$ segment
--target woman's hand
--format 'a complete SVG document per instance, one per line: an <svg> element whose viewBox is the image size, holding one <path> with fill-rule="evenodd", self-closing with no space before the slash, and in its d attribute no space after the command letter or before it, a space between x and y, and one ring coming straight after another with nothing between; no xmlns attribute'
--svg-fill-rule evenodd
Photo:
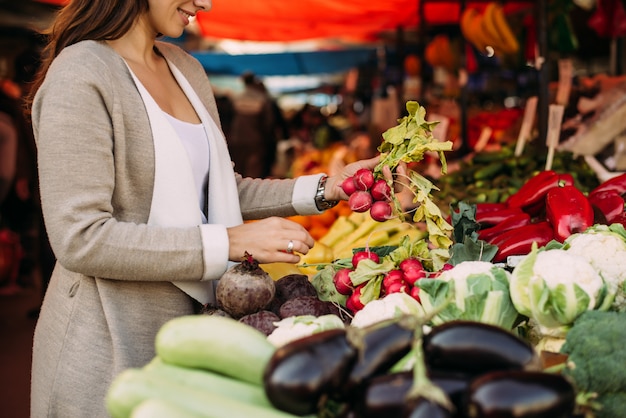
<svg viewBox="0 0 626 418"><path fill-rule="evenodd" d="M379 162L380 157L378 156L373 158L354 162L345 166L341 172L333 176L329 176L326 183L325 198L327 200L347 200L348 196L341 187L342 182L346 179L354 175L359 169L364 168L369 170L373 170Z"/></svg>
<svg viewBox="0 0 626 418"><path fill-rule="evenodd" d="M252 257L260 263L282 262L294 264L300 262L300 256L296 253L305 254L313 247L315 241L306 229L298 223L279 217L271 217L266 219L247 223L227 229L229 240L229 260L237 262L241 261L247 251Z"/></svg>

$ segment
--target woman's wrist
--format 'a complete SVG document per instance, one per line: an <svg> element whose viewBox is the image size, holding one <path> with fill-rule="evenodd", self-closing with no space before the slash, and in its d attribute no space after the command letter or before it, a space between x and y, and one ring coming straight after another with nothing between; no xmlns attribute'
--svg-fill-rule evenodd
<svg viewBox="0 0 626 418"><path fill-rule="evenodd" d="M315 203L318 210L323 211L331 208L338 204L338 200L331 199L327 199L328 193L327 185L328 175L323 175L319 180L317 189L315 197Z"/></svg>

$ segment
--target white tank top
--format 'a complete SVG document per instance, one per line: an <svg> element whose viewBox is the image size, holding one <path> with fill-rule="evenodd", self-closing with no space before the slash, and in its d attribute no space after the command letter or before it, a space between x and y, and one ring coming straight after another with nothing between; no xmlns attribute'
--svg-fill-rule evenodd
<svg viewBox="0 0 626 418"><path fill-rule="evenodd" d="M196 190L198 191L199 203L204 216L204 207L206 188L206 181L209 169L209 146L205 129L202 123L195 124L183 121L176 118L165 112L163 112L180 138L189 158L194 175Z"/></svg>

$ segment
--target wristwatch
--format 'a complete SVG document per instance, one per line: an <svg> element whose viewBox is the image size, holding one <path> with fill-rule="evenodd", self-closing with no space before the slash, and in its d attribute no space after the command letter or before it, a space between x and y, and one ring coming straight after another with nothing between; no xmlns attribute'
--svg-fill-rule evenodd
<svg viewBox="0 0 626 418"><path fill-rule="evenodd" d="M317 191L315 197L315 203L318 210L323 211L331 208L337 205L339 201L333 200L326 200L324 196L325 194L325 187L328 176L324 175L320 178L318 185Z"/></svg>

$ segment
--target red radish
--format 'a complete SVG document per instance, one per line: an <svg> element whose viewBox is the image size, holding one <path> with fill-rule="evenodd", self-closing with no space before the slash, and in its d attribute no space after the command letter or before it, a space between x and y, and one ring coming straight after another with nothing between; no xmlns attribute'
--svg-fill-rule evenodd
<svg viewBox="0 0 626 418"><path fill-rule="evenodd" d="M454 266L448 263L445 263L442 268L438 271L429 274L430 279L431 278L435 278L441 275L442 272L452 269Z"/></svg>
<svg viewBox="0 0 626 418"><path fill-rule="evenodd" d="M391 198L391 188L384 179L377 179L374 183L370 190L370 192L374 200L379 201L389 201Z"/></svg>
<svg viewBox="0 0 626 418"><path fill-rule="evenodd" d="M351 194L348 201L349 206L353 212L365 212L371 208L372 202L372 198L370 193L366 191L360 191L358 190Z"/></svg>
<svg viewBox="0 0 626 418"><path fill-rule="evenodd" d="M341 187L344 192L349 196L353 194L357 189L353 177L348 177L341 183Z"/></svg>
<svg viewBox="0 0 626 418"><path fill-rule="evenodd" d="M416 281L425 277L426 277L426 273L421 262L417 259L413 257L409 257L401 262L399 265L400 268L404 274L406 282L412 286L414 285Z"/></svg>
<svg viewBox="0 0 626 418"><path fill-rule="evenodd" d="M399 281L404 283L405 281L404 275L401 270L396 269L392 270L391 270L384 275L382 283L383 289L386 289L392 283L397 282Z"/></svg>
<svg viewBox="0 0 626 418"><path fill-rule="evenodd" d="M402 282L398 281L396 281L391 283L387 289L385 289L385 293L387 294L398 293L405 292L403 293L408 293L408 288L407 284L403 281Z"/></svg>
<svg viewBox="0 0 626 418"><path fill-rule="evenodd" d="M374 252L367 250L363 250L365 251L359 251L354 254L352 258L352 264L354 268L356 268L359 262L364 259L368 259L372 260L377 263L380 261L378 254Z"/></svg>
<svg viewBox="0 0 626 418"><path fill-rule="evenodd" d="M364 168L360 168L362 169L357 170L353 176L355 185L357 190L366 191L370 189L374 183L374 177L373 172Z"/></svg>
<svg viewBox="0 0 626 418"><path fill-rule="evenodd" d="M353 313L355 313L363 308L364 306L360 299L361 294L361 290L365 284L363 284L356 287L353 293L347 298L346 303L346 308L350 310Z"/></svg>
<svg viewBox="0 0 626 418"><path fill-rule="evenodd" d="M393 211L392 207L389 202L380 200L372 203L370 209L370 215L372 219L379 222L383 222L389 219L393 218Z"/></svg>
<svg viewBox="0 0 626 418"><path fill-rule="evenodd" d="M409 295L415 299L416 301L421 302L419 295L419 290L420 290L418 286L414 286L410 288Z"/></svg>
<svg viewBox="0 0 626 418"><path fill-rule="evenodd" d="M338 293L345 295L350 295L354 290L349 274L352 270L348 268L338 270L333 277L333 282Z"/></svg>

